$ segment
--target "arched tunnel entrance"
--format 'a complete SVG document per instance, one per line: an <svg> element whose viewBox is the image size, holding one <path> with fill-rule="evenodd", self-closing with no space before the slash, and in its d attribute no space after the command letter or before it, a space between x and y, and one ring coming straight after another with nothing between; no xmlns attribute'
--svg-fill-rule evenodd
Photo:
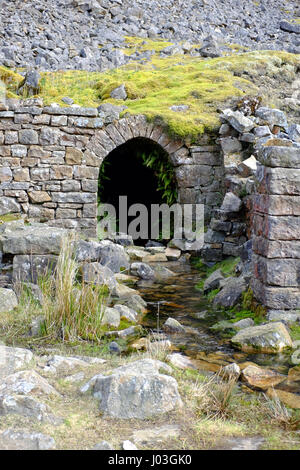
<svg viewBox="0 0 300 470"><path fill-rule="evenodd" d="M175 175L173 167L169 159L169 155L161 146L150 139L138 137L130 140L113 150L104 160L100 169L98 197L100 204L107 203L113 205L116 211L117 225L117 232L120 228L119 224L120 218L120 208L119 204L121 196L126 196L128 209L135 204L142 204L147 208L148 218L148 227L150 227L151 222L151 205L165 203L171 206L177 201L177 187ZM135 239L135 244L142 245L152 236L149 230L147 239L143 238ZM136 217L128 215L128 226Z"/></svg>

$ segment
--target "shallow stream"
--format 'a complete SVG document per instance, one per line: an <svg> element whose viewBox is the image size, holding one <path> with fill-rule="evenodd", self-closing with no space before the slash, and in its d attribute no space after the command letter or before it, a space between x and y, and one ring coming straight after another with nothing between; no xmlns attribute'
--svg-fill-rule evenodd
<svg viewBox="0 0 300 470"><path fill-rule="evenodd" d="M177 275L158 283L150 281L140 281L137 287L141 295L148 303L149 312L144 319L143 326L156 332L158 324L161 329L166 320L170 317L174 318L187 328L185 333L168 334L168 336L173 345L184 354L193 358L213 360L215 355L216 362L221 360L223 355L225 362L243 362L250 361L263 366L268 366L282 373L286 374L290 366L288 356L284 354L247 354L239 352L232 347L229 340L220 337L217 333L210 330L210 326L220 320L224 319L221 312L213 312L207 300L196 287L201 278L200 273L188 262L170 262L162 264Z"/></svg>

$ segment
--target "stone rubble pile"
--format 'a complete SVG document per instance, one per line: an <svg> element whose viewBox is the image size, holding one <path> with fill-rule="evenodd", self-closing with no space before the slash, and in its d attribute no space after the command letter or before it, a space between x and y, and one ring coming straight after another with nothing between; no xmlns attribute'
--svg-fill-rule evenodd
<svg viewBox="0 0 300 470"><path fill-rule="evenodd" d="M223 50L230 50L227 44L236 44L253 50L262 49L286 50L295 53L299 53L299 24L292 21L299 16L299 2L287 1L283 6L281 0L263 0L251 3L247 0L223 0L219 2L212 0L133 0L42 0L25 2L21 0L0 0L0 21L1 25L0 44L0 64L10 67L27 68L36 67L41 70L79 69L100 71L121 66L128 62L128 57L121 51L126 36L136 36L147 39L163 38L173 42L162 53L167 56L180 52L207 57L215 57L221 55ZM150 59L153 52L149 49L144 52L133 54L132 59L139 61ZM190 44L200 44L195 50Z"/></svg>
<svg viewBox="0 0 300 470"><path fill-rule="evenodd" d="M257 299L269 310L269 319L284 319L288 309L289 321L296 321L298 317L296 310L299 306L299 237L300 137L300 125L292 123L288 124L286 116L282 111L261 106L257 104L254 113L237 110L227 109L221 114L220 143L224 156L225 184L226 192L221 207L213 211L209 228L206 233L202 255L207 262L221 261L224 256L241 257L241 262L237 269L239 276L225 279L220 271L214 272L206 281L204 288L207 291L217 288L221 289L214 299L214 306L231 307L237 303L243 293L251 286Z"/></svg>
<svg viewBox="0 0 300 470"><path fill-rule="evenodd" d="M225 109L221 115L222 124L219 133L219 141L224 157L224 184L226 192L220 208L212 211L212 219L205 237L205 243L202 253L206 261L220 261L223 256L239 256L243 245L251 237L250 228L251 223L249 219L255 191L257 186L257 175L261 166L259 155L270 152L269 148L278 147L277 153L285 152L285 159L293 161L299 159L300 145L300 128L299 124L288 123L285 114L279 110L260 106L255 110L254 114L246 115L239 110Z"/></svg>

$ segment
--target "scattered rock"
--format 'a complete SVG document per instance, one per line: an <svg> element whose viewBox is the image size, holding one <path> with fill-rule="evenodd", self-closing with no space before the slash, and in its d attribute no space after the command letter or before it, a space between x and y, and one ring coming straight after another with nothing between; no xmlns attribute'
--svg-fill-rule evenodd
<svg viewBox="0 0 300 470"><path fill-rule="evenodd" d="M118 327L120 324L120 313L117 309L108 307L106 307L103 313L102 320L102 324L114 327Z"/></svg>
<svg viewBox="0 0 300 470"><path fill-rule="evenodd" d="M165 254L168 260L171 261L176 261L180 258L181 254L181 252L180 250L168 247L166 248Z"/></svg>
<svg viewBox="0 0 300 470"><path fill-rule="evenodd" d="M53 416L50 408L46 405L38 401L34 398L29 396L23 395L11 394L13 395L0 395L0 416L15 414L23 416L42 422L46 422L57 423L57 419Z"/></svg>
<svg viewBox="0 0 300 470"><path fill-rule="evenodd" d="M246 291L247 285L244 278L241 276L236 278L232 277L227 280L225 285L219 293L215 297L213 303L214 306L232 307L241 299L242 293Z"/></svg>
<svg viewBox="0 0 300 470"><path fill-rule="evenodd" d="M29 364L32 360L33 356L32 352L26 349L9 347L0 344L0 378L2 378Z"/></svg>
<svg viewBox="0 0 300 470"><path fill-rule="evenodd" d="M286 117L284 112L278 109L273 109L266 107L261 107L256 110L255 115L255 116L259 118L262 124L267 124L273 128L273 126L277 126L285 128L287 128L287 122Z"/></svg>
<svg viewBox="0 0 300 470"><path fill-rule="evenodd" d="M121 319L123 318L131 322L136 323L137 323L140 315L136 311L131 308L130 308L125 305L120 304L116 304L115 306L114 304L114 309L118 311L120 314Z"/></svg>
<svg viewBox="0 0 300 470"><path fill-rule="evenodd" d="M221 368L220 375L224 378L228 380L234 379L238 380L239 376L240 378L241 371L239 365L235 363L233 363Z"/></svg>
<svg viewBox="0 0 300 470"><path fill-rule="evenodd" d="M241 437L227 438L218 446L213 449L216 450L237 450L239 451L244 450L248 451L253 450L260 450L261 447L265 440L261 437L259 436L257 437Z"/></svg>
<svg viewBox="0 0 300 470"><path fill-rule="evenodd" d="M182 355L182 354L177 353L173 353L168 355L166 359L174 366L180 369L197 369L192 360L187 357Z"/></svg>
<svg viewBox="0 0 300 470"><path fill-rule="evenodd" d="M169 376L161 374L159 370L170 371L170 368L162 362L149 359L145 359L131 363L116 369L108 376L99 375L94 377L88 384L82 388L82 393L92 388L94 396L100 399L100 410L106 415L117 418L128 419L134 418L139 419L146 419L164 413L182 405L181 399L178 392L177 383L175 379Z"/></svg>
<svg viewBox="0 0 300 470"><path fill-rule="evenodd" d="M176 425L163 425L163 426L152 428L137 430L133 432L132 437L133 442L138 445L145 446L151 445L155 445L168 441L166 440L175 439L180 436L181 430L180 426Z"/></svg>
<svg viewBox="0 0 300 470"><path fill-rule="evenodd" d="M289 22L285 20L280 22L280 29L283 29L281 30L289 32L291 33L300 34L300 24Z"/></svg>
<svg viewBox="0 0 300 470"><path fill-rule="evenodd" d="M35 70L31 70L26 73L24 80L21 83L18 89L18 94L27 96L28 97L33 96L39 94L40 90L39 82L41 78L40 74Z"/></svg>
<svg viewBox="0 0 300 470"><path fill-rule="evenodd" d="M122 351L121 350L120 346L114 341L112 341L109 345L109 350L111 353L120 355Z"/></svg>
<svg viewBox="0 0 300 470"><path fill-rule="evenodd" d="M128 270L130 267L129 258L124 249L125 248L120 245L115 244L108 240L106 240L99 243L99 255L100 263L105 266L112 270L114 273L118 273L123 270Z"/></svg>
<svg viewBox="0 0 300 470"><path fill-rule="evenodd" d="M269 398L274 399L278 399L283 403L291 408L298 409L300 409L300 395L279 389L269 388L266 393Z"/></svg>
<svg viewBox="0 0 300 470"><path fill-rule="evenodd" d="M24 395L32 394L37 396L44 395L59 395L57 391L42 377L34 371L30 370L31 371L20 371L6 377L5 378L0 385L0 395L9 395L13 394Z"/></svg>
<svg viewBox="0 0 300 470"><path fill-rule="evenodd" d="M155 274L155 280L158 281L162 281L173 277L177 275L172 271L164 266L158 265L157 265L153 267Z"/></svg>
<svg viewBox="0 0 300 470"><path fill-rule="evenodd" d="M113 446L108 442L106 441L101 441L101 442L95 445L92 450L114 450Z"/></svg>
<svg viewBox="0 0 300 470"><path fill-rule="evenodd" d="M148 264L140 262L136 262L131 264L131 274L132 274L141 278L142 279L147 280L151 280L155 278L155 273L154 271Z"/></svg>
<svg viewBox="0 0 300 470"><path fill-rule="evenodd" d="M222 269L218 269L212 273L206 280L204 283L203 290L204 294L205 294L212 290L217 289L220 287L220 281L223 280L224 280L224 276L221 270Z"/></svg>
<svg viewBox="0 0 300 470"><path fill-rule="evenodd" d="M253 120L247 117L242 113L239 111L232 111L231 109L227 109L223 111L222 118L223 118L228 122L229 122L232 127L240 133L250 132L253 128L254 128L255 124Z"/></svg>
<svg viewBox="0 0 300 470"><path fill-rule="evenodd" d="M162 340L160 341L155 341L148 343L148 345L147 349L151 354L155 355L159 354L164 353L169 350L172 349L172 343L168 340Z"/></svg>
<svg viewBox="0 0 300 470"><path fill-rule="evenodd" d="M163 327L164 330L171 333L180 333L185 332L185 327L179 323L176 319L169 317L164 324Z"/></svg>
<svg viewBox="0 0 300 470"><path fill-rule="evenodd" d="M94 362L89 360L90 358L86 358L68 357L58 355L54 355L46 360L46 364L44 368L45 371L49 372L58 373L56 372L64 373L69 372L79 367L86 367L90 364ZM97 358L92 358L94 360L97 362L104 363L105 360Z"/></svg>
<svg viewBox="0 0 300 470"><path fill-rule="evenodd" d="M281 321L285 322L289 324L293 324L300 321L300 312L293 311L273 310L269 310L268 314L267 315L267 319L270 321Z"/></svg>
<svg viewBox="0 0 300 470"><path fill-rule="evenodd" d="M94 263L89 263L85 264L82 268L82 272L83 282L100 285L105 285L112 291L117 288L117 282L115 279L113 271L109 268L97 262L92 262Z"/></svg>
<svg viewBox="0 0 300 470"><path fill-rule="evenodd" d="M53 438L49 436L39 433L20 430L14 430L10 429L5 431L0 434L0 450L13 450L17 451L24 450L51 450L55 449L55 442Z"/></svg>
<svg viewBox="0 0 300 470"><path fill-rule="evenodd" d="M231 340L232 344L246 352L253 353L261 352L262 353L277 353L293 347L293 343L285 326L280 322L273 322L267 324L246 328L238 332Z"/></svg>
<svg viewBox="0 0 300 470"><path fill-rule="evenodd" d="M0 314L12 311L14 308L18 306L18 300L16 295L14 291L10 289L0 288L0 296L1 300L0 307Z"/></svg>
<svg viewBox="0 0 300 470"><path fill-rule="evenodd" d="M121 85L113 90L112 90L110 94L111 98L119 100L126 100L127 98L127 94L126 89L124 84Z"/></svg>
<svg viewBox="0 0 300 470"><path fill-rule="evenodd" d="M233 323L234 324L232 324L235 329L239 330L250 327L255 325L254 320L251 318L245 318Z"/></svg>
<svg viewBox="0 0 300 470"><path fill-rule="evenodd" d="M125 441L123 441L122 446L123 450L138 450L138 449L135 444L134 445L131 441L127 440Z"/></svg>
<svg viewBox="0 0 300 470"><path fill-rule="evenodd" d="M242 371L242 380L251 388L263 390L267 390L269 387L273 387L280 383L284 381L286 377L271 370L261 368L261 367L249 365Z"/></svg>

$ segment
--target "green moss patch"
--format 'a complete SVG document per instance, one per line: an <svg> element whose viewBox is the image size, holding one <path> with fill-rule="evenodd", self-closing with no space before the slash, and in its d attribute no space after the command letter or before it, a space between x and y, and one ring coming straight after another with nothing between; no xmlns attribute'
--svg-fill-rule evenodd
<svg viewBox="0 0 300 470"><path fill-rule="evenodd" d="M41 72L41 95L46 105L55 102L65 106L61 100L64 96L68 96L81 106L97 106L103 102L110 102L116 104L125 104L128 108L125 112L132 114L145 114L149 120L164 123L172 135L194 139L205 131L212 132L220 125L218 108L223 107L231 102L233 98L258 94L261 77L277 78L281 80L292 80L299 60L297 55L275 51L261 51L242 53L233 47L233 53L222 58L206 59L180 54L162 58L159 52L171 43L164 41L153 41L136 38L128 38L124 52L129 56L136 51L154 50L151 61L143 63L130 61L126 66L102 73L78 71ZM22 79L22 76L0 66L0 78L7 84L9 93L15 93ZM129 97L125 102L111 99L110 91L124 83ZM188 105L188 110L177 112L169 108L174 105Z"/></svg>
<svg viewBox="0 0 300 470"><path fill-rule="evenodd" d="M194 266L198 269L203 277L196 287L201 290L203 289L205 281L212 273L220 268L224 276L230 276L234 275L236 266L240 261L240 257L232 258L234 257L229 257L217 263L212 266L208 267L201 259L195 259L193 262ZM216 291L215 295L218 293Z"/></svg>

